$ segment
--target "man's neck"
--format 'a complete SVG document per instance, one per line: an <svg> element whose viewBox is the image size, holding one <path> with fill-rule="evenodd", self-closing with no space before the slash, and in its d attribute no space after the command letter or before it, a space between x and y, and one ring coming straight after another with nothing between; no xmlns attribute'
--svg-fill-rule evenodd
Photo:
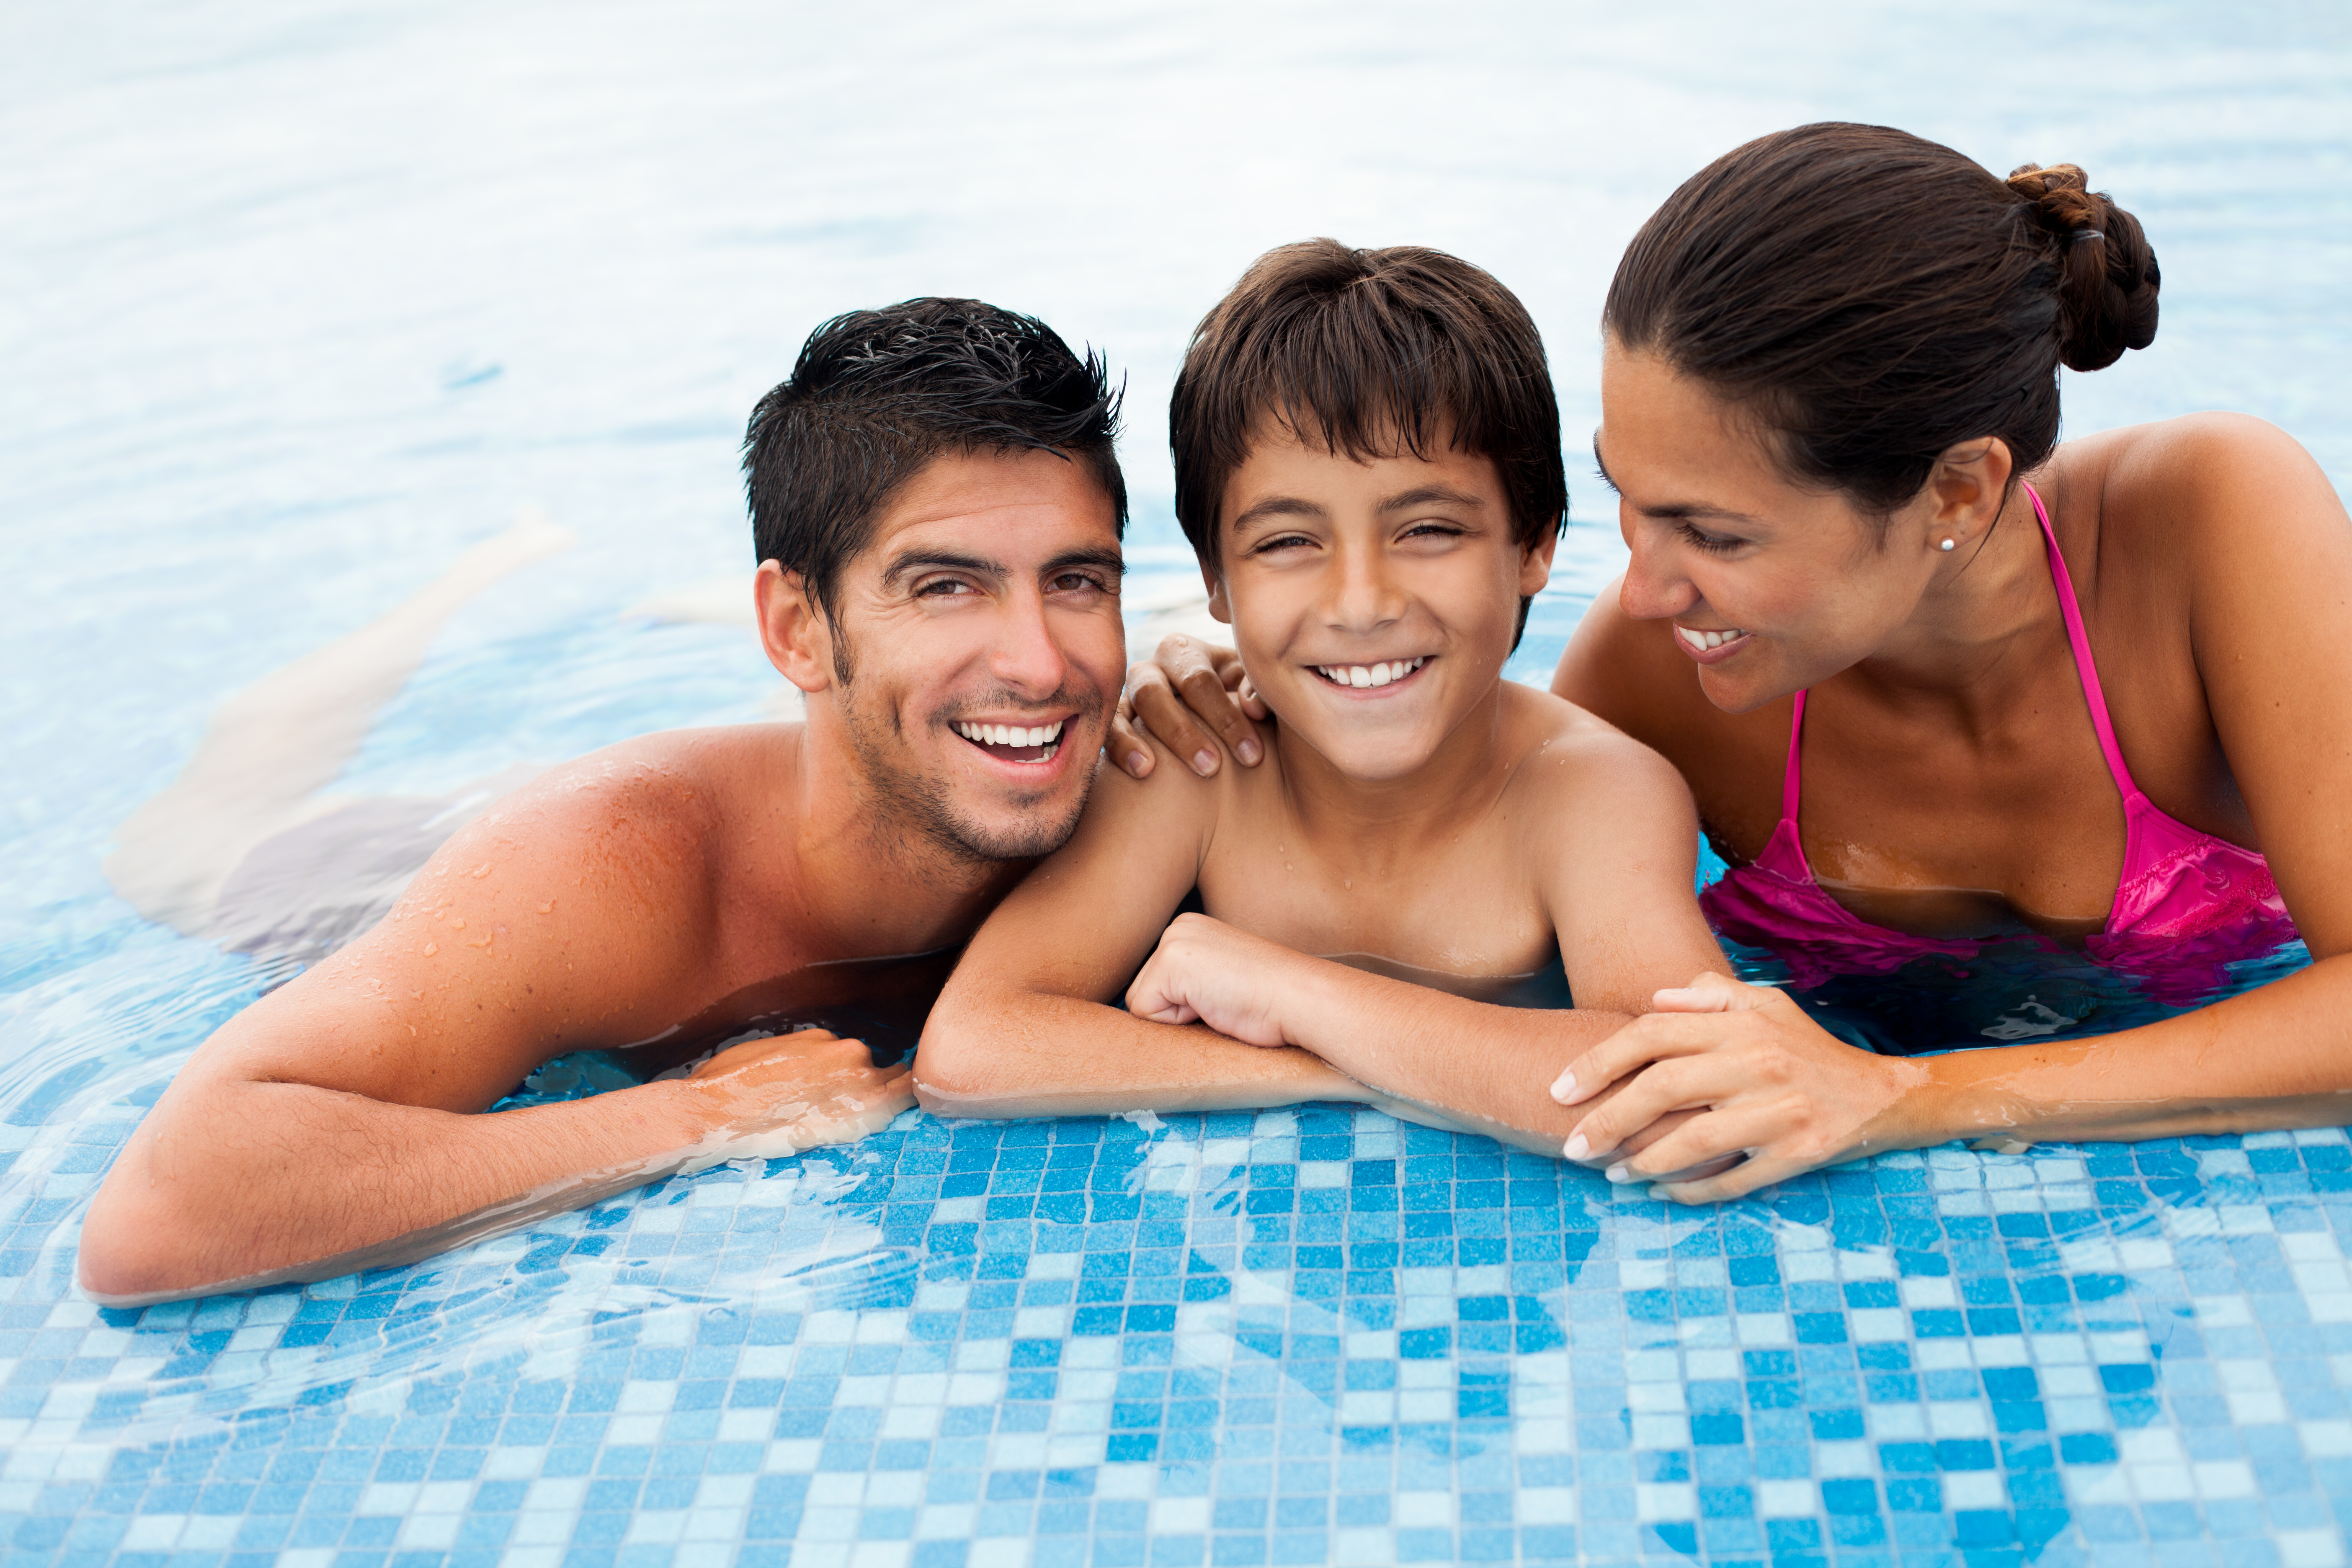
<svg viewBox="0 0 2352 1568"><path fill-rule="evenodd" d="M1034 862L978 859L940 844L870 787L836 719L814 702L791 761L798 807L792 832L793 901L803 907L804 920L845 956L913 953L960 945Z"/></svg>

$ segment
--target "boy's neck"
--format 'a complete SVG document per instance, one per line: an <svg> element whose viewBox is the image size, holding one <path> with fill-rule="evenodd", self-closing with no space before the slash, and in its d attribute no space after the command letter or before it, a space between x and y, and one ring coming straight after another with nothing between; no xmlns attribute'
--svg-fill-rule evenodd
<svg viewBox="0 0 2352 1568"><path fill-rule="evenodd" d="M1330 861L1387 860L1436 840L1456 838L1460 824L1477 819L1501 791L1515 768L1503 745L1504 692L1499 676L1491 690L1473 705L1423 766L1399 777L1369 780L1348 774L1276 718L1266 762L1276 770L1284 809L1297 836Z"/></svg>

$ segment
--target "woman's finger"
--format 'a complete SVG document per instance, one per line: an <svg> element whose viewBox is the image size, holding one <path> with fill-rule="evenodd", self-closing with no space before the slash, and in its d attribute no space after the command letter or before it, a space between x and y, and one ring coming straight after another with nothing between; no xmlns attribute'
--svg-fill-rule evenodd
<svg viewBox="0 0 2352 1568"><path fill-rule="evenodd" d="M1771 997L1780 994L1769 988L1748 985L1716 972L1704 972L1682 987L1662 988L1654 994L1652 1005L1659 1011L1686 1014L1754 1010L1767 1005Z"/></svg>
<svg viewBox="0 0 2352 1568"><path fill-rule="evenodd" d="M1139 723L1178 757L1184 758L1200 776L1213 776L1220 763L1218 741L1201 722L1186 698L1175 691L1166 669L1151 665L1140 665L1130 673L1129 692Z"/></svg>
<svg viewBox="0 0 2352 1568"><path fill-rule="evenodd" d="M1580 1103L1623 1079L1658 1061L1706 1052L1722 1044L1726 1037L1723 1023L1714 1017L1684 1014L1650 1014L1637 1019L1580 1055L1555 1080L1550 1091L1555 1100L1566 1106Z"/></svg>
<svg viewBox="0 0 2352 1568"><path fill-rule="evenodd" d="M1163 639L1155 658L1198 723L1206 727L1231 753L1246 765L1255 765L1264 752L1248 718L1232 693L1245 678L1237 653L1176 633Z"/></svg>
<svg viewBox="0 0 2352 1568"><path fill-rule="evenodd" d="M1664 1200L1693 1205L1735 1200L1800 1173L1806 1168L1801 1163L1783 1158L1754 1158L1717 1174L1684 1182L1662 1183L1653 1188L1654 1194Z"/></svg>
<svg viewBox="0 0 2352 1568"><path fill-rule="evenodd" d="M1664 1183L1692 1176L1704 1168L1768 1147L1781 1129L1768 1110L1738 1107L1710 1110L1691 1120L1668 1136L1634 1153L1625 1153L1608 1168L1612 1182Z"/></svg>
<svg viewBox="0 0 2352 1568"><path fill-rule="evenodd" d="M1155 764L1152 752L1132 717L1131 702L1124 700L1110 721L1104 742L1104 752L1123 771L1139 779L1148 776Z"/></svg>
<svg viewBox="0 0 2352 1568"><path fill-rule="evenodd" d="M1627 1080L1615 1097L1580 1120L1562 1151L1566 1159L1587 1163L1612 1156L1656 1119L1673 1111L1706 1107L1738 1090L1742 1081L1735 1069L1717 1058L1687 1055L1656 1062Z"/></svg>

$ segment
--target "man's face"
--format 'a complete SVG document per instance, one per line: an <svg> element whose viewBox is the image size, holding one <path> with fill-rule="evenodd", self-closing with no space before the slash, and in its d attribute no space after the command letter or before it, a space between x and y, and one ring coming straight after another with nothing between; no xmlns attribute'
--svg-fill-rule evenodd
<svg viewBox="0 0 2352 1568"><path fill-rule="evenodd" d="M951 454L936 458L889 503L868 544L844 567L836 588L831 634L845 649L846 681L834 681L834 700L863 775L889 810L944 850L975 860L1039 858L1057 848L1074 830L1095 769L1110 709L1124 679L1125 648L1118 595L1122 563L1113 506L1087 464L1044 452Z"/></svg>
<svg viewBox="0 0 2352 1568"><path fill-rule="evenodd" d="M1366 781L1405 778L1436 757L1465 717L1493 692L1515 635L1520 596L1539 591L1547 579L1551 546L1525 550L1515 542L1507 495L1491 459L1440 447L1426 459L1404 453L1362 462L1306 444L1271 420L1261 420L1222 498L1222 571L1211 583L1213 613L1230 622L1252 683L1289 728L1349 776Z"/></svg>

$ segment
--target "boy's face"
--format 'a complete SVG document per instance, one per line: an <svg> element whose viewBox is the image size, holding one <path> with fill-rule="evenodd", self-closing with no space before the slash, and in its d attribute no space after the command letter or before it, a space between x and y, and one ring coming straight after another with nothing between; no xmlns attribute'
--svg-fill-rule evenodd
<svg viewBox="0 0 2352 1568"><path fill-rule="evenodd" d="M1349 777L1369 781L1403 778L1434 759L1465 717L1494 690L1515 635L1520 597L1538 591L1547 580L1553 542L1528 551L1515 543L1507 497L1492 459L1447 448L1361 461L1307 445L1275 420L1260 420L1246 459L1227 480L1220 511L1222 569L1210 579L1212 613L1230 624L1253 684L1287 726Z"/></svg>

